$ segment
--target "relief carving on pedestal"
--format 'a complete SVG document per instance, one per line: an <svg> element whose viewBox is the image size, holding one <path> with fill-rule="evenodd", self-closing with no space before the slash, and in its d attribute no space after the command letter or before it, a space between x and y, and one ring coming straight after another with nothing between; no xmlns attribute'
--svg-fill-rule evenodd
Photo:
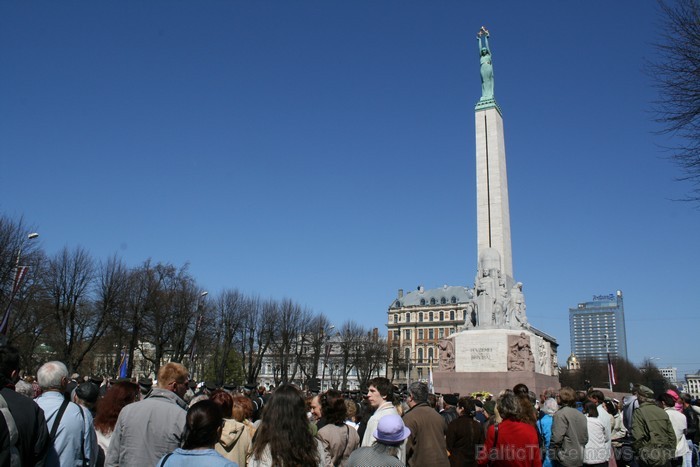
<svg viewBox="0 0 700 467"><path fill-rule="evenodd" d="M535 371L535 360L531 348L529 337L522 331L519 336L513 335L508 335L508 346L509 350L508 357L508 371Z"/></svg>
<svg viewBox="0 0 700 467"><path fill-rule="evenodd" d="M439 371L455 371L455 365L454 344L452 339L444 339L438 342L439 356Z"/></svg>

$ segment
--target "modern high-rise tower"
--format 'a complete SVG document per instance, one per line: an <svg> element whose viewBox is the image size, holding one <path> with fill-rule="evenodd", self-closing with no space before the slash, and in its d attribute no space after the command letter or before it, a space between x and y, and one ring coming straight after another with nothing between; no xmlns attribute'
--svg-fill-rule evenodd
<svg viewBox="0 0 700 467"><path fill-rule="evenodd" d="M569 316L571 347L572 352L579 359L593 358L600 360L606 360L608 352L613 357L627 358L627 349L623 297L622 292L618 290L615 294L593 296L593 301L579 303L577 307L569 309Z"/></svg>

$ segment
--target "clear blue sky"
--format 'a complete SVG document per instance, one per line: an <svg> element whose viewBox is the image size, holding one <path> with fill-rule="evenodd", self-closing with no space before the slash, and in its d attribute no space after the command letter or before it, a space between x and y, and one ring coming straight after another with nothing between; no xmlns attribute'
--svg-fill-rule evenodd
<svg viewBox="0 0 700 467"><path fill-rule="evenodd" d="M386 311L399 288L472 285L476 271L474 104L481 94L475 34L483 24L490 30L498 102L504 111L515 277L524 284L530 322L560 340L560 363L569 355L568 308L597 295L624 291L629 351L632 361L658 356L660 366L675 365L684 373L700 369L698 276L700 212L691 205L674 201L689 187L673 180L679 173L661 147L673 142L656 135L650 104L656 97L644 60L654 59L659 22L655 1L586 2L245 1L1 2L0 12L0 212L23 218L41 233L41 246L50 254L80 244L101 260L116 252L132 267L148 258L180 265L189 261L192 273L211 294L233 287L265 297L290 298L330 317L337 325L350 318L385 331Z"/></svg>

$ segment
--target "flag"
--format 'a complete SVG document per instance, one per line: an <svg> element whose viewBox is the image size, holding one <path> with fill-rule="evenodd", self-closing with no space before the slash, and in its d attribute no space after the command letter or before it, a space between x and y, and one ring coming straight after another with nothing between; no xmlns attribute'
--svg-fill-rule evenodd
<svg viewBox="0 0 700 467"><path fill-rule="evenodd" d="M17 266L13 280L13 284L8 303L7 307L0 323L0 334L6 334L8 327L11 308L12 302L14 298L18 292L20 288L21 283L27 272L29 268L28 266Z"/></svg>
<svg viewBox="0 0 700 467"><path fill-rule="evenodd" d="M430 394L433 394L434 392L433 374L432 369L432 364L429 368L428 383L428 389Z"/></svg>
<svg viewBox="0 0 700 467"><path fill-rule="evenodd" d="M610 354L608 352L607 357L608 361L608 365L609 381L612 388L612 385L616 384L616 380L615 376L614 369Z"/></svg>
<svg viewBox="0 0 700 467"><path fill-rule="evenodd" d="M124 348L121 353L121 358L118 372L119 378L125 378L127 377L128 367L128 361L129 359L128 354Z"/></svg>

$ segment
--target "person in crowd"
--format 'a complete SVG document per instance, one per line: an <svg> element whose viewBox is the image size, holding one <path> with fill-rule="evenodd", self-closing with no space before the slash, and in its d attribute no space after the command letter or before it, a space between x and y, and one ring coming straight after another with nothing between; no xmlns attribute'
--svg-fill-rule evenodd
<svg viewBox="0 0 700 467"><path fill-rule="evenodd" d="M640 385L638 389L637 396L639 407L632 412L632 447L641 467L665 465L674 457L676 446L676 436L668 416L664 411L654 403L654 392L646 386Z"/></svg>
<svg viewBox="0 0 700 467"><path fill-rule="evenodd" d="M111 385L102 398L99 399L96 406L96 413L94 421L94 426L100 453L98 459L101 459L103 465L110 442L111 437L120 412L127 405L140 400L140 394L138 385L131 382L119 382Z"/></svg>
<svg viewBox="0 0 700 467"><path fill-rule="evenodd" d="M223 420L220 408L214 401L204 399L194 404L187 410L185 433L182 448L177 448L172 452L167 454L157 463L157 467L238 467L238 464L225 458L214 449L220 438L222 430Z"/></svg>
<svg viewBox="0 0 700 467"><path fill-rule="evenodd" d="M243 389L243 394L251 400L253 407L252 423L256 422L260 419L265 401L258 394L257 389L255 384L246 384Z"/></svg>
<svg viewBox="0 0 700 467"><path fill-rule="evenodd" d="M245 425L233 418L233 396L224 390L216 390L210 396L210 400L216 404L221 411L223 419L223 425L219 439L215 446L217 452L227 459L236 463L240 466L244 466L252 444L252 435Z"/></svg>
<svg viewBox="0 0 700 467"><path fill-rule="evenodd" d="M248 462L248 467L265 467L326 466L331 462L326 456L322 442L314 437L311 431L306 413L306 404L300 391L291 384L286 383L280 385L274 392L265 408L262 420L257 430L253 441L252 452Z"/></svg>
<svg viewBox="0 0 700 467"><path fill-rule="evenodd" d="M46 466L71 465L83 465L87 462L91 465L96 465L98 454L97 447L93 444L95 440L93 434L93 419L89 412L78 405L67 400L64 396L68 382L68 370L62 362L56 361L50 361L41 366L37 372L37 378L43 392L36 402L44 412L52 444L47 454L46 461Z"/></svg>
<svg viewBox="0 0 700 467"><path fill-rule="evenodd" d="M233 404L232 409L232 418L244 425L251 439L255 436L256 428L252 422L253 406L252 401L248 398L240 394L232 394L232 400Z"/></svg>
<svg viewBox="0 0 700 467"><path fill-rule="evenodd" d="M457 419L459 415L456 408L460 397L456 394L446 394L442 396L443 402L443 410L439 412L445 421L445 426L448 426L452 421Z"/></svg>
<svg viewBox="0 0 700 467"><path fill-rule="evenodd" d="M408 391L408 397L407 401L409 409L403 416L404 424L412 431L406 442L406 465L419 467L426 466L449 466L445 437L447 427L443 418L433 409L427 403L429 393L427 383L417 381L410 384Z"/></svg>
<svg viewBox="0 0 700 467"><path fill-rule="evenodd" d="M588 441L587 418L576 407L578 400L576 391L569 387L563 387L559 392L558 401L560 408L554 413L552 423L552 432L549 453L554 466L577 467L583 464L584 447Z"/></svg>
<svg viewBox="0 0 700 467"><path fill-rule="evenodd" d="M96 405L99 395L99 388L91 382L82 382L72 391L72 401L88 410L94 419Z"/></svg>
<svg viewBox="0 0 700 467"><path fill-rule="evenodd" d="M357 431L359 426L357 414L358 410L358 404L353 400L349 399L345 399L346 411L346 418L345 423L349 426L353 428Z"/></svg>
<svg viewBox="0 0 700 467"><path fill-rule="evenodd" d="M19 394L23 395L28 398L33 399L34 390L31 384L21 379L15 383L15 391Z"/></svg>
<svg viewBox="0 0 700 467"><path fill-rule="evenodd" d="M44 413L33 399L17 393L14 386L19 380L20 355L18 349L0 342L0 395L7 406L18 432L18 438L16 445L22 465L32 466L36 465L40 466L44 464L50 445L49 433Z"/></svg>
<svg viewBox="0 0 700 467"><path fill-rule="evenodd" d="M484 444L484 432L480 423L474 419L475 411L475 400L464 397L458 400L456 408L459 417L453 421L447 426L446 445L449 456L450 467L476 467L477 463L476 460L477 446Z"/></svg>
<svg viewBox="0 0 700 467"><path fill-rule="evenodd" d="M391 383L387 378L377 377L370 380L368 384L367 401L369 405L374 411L374 412L367 422L362 440L362 446L371 446L375 441L373 434L376 430L380 419L389 414L400 415L393 403L393 388Z"/></svg>
<svg viewBox="0 0 700 467"><path fill-rule="evenodd" d="M676 446L674 458L671 461L671 467L679 467L683 465L685 456L689 451L688 445L685 438L685 433L687 429L687 421L685 415L676 409L676 398L667 392L660 395L658 399L661 403L664 410L668 416L672 426L676 437Z"/></svg>
<svg viewBox="0 0 700 467"><path fill-rule="evenodd" d="M331 389L320 395L321 412L326 423L323 427L318 430L318 437L323 443L328 456L330 457L334 466L345 466L350 455L360 444L359 436L356 431L345 423L347 412L346 405L341 393L336 390Z"/></svg>
<svg viewBox="0 0 700 467"><path fill-rule="evenodd" d="M377 429L371 434L375 441L374 445L358 448L352 453L347 463L347 467L405 467L405 463L399 459L402 446L407 438L411 433L410 429L405 426L401 417L397 414L387 414L378 421Z"/></svg>
<svg viewBox="0 0 700 467"><path fill-rule="evenodd" d="M517 397L521 408L519 417L520 421L530 424L534 427L536 424L537 418L537 411L535 407L535 400L534 393L531 393L525 384L519 383L514 386L513 392Z"/></svg>
<svg viewBox="0 0 700 467"><path fill-rule="evenodd" d="M474 419L479 422L482 427L484 427L488 419L489 415L486 410L483 402L477 398L473 399L475 406L475 412Z"/></svg>
<svg viewBox="0 0 700 467"><path fill-rule="evenodd" d="M584 447L584 465L592 467L607 467L610 458L609 439L609 431L606 425L607 421L601 417L598 405L595 401L589 400L584 405L583 412L586 417L587 425L588 440Z"/></svg>
<svg viewBox="0 0 700 467"><path fill-rule="evenodd" d="M686 393L683 393L680 398L682 405L682 412L686 418L687 428L685 436L689 449L689 454L686 454L687 459L686 464L688 466L694 466L698 465L697 452L696 444L700 441L699 421L699 417L693 408L691 402L692 400L690 395Z"/></svg>
<svg viewBox="0 0 700 467"><path fill-rule="evenodd" d="M549 454L549 450L551 441L553 417L553 414L556 413L559 407L556 399L547 396L544 400L542 410L541 408L542 415L537 422L537 429L541 436L544 437L544 444L545 452L543 458L543 467L552 467L552 461Z"/></svg>
<svg viewBox="0 0 700 467"><path fill-rule="evenodd" d="M189 374L186 368L178 363L170 362L159 368L156 385L145 399L125 406L121 411L114 428L106 458L105 466L140 466L155 465L161 457L177 448L183 439L187 406L182 397L188 389Z"/></svg>
<svg viewBox="0 0 700 467"><path fill-rule="evenodd" d="M496 402L496 410L502 421L489 427L487 432L483 450L479 454L477 461L479 465L489 465L495 467L542 467L537 433L534 425L521 421L522 411L521 396L516 396L512 390L506 390L498 398Z"/></svg>
<svg viewBox="0 0 700 467"><path fill-rule="evenodd" d="M327 422L323 415L321 402L320 398L320 394L316 394L311 398L310 403L311 420L315 423L317 431L321 429L325 426Z"/></svg>

